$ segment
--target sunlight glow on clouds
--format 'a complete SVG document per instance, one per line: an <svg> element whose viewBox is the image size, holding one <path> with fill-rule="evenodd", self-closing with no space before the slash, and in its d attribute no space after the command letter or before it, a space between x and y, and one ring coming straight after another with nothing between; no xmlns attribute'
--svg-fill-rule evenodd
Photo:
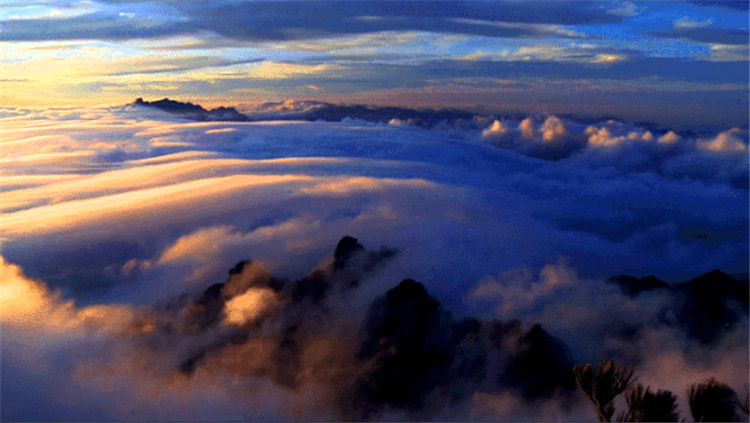
<svg viewBox="0 0 750 423"><path fill-rule="evenodd" d="M747 275L749 263L748 3L744 2L674 1L312 1L218 0L209 2L89 0L52 2L5 0L0 18L2 59L0 121L0 420L64 421L499 420L589 421L597 418L573 379L572 365L609 358L634 368L640 382L676 393L680 418L690 417L686 393L691 384L716 376L743 397L748 371Z"/></svg>
<svg viewBox="0 0 750 423"><path fill-rule="evenodd" d="M367 121L356 114L339 122L190 122L146 107L129 105L111 108L4 110L8 154L3 167L2 286L3 358L3 403L20 404L29 396L47 405L34 413L4 406L4 415L52 419L45 410L70 420L138 415L145 419L182 417L235 420L244 414L253 418L288 419L298 415L288 404L307 403L319 418L342 419L341 396L353 394L347 387L367 369L354 355L357 331L372 301L405 277L414 277L456 314L486 313L484 317L540 322L556 336L563 336L579 361L624 348L619 336L597 337L612 310L647 328L658 315L643 315L640 300L626 298L602 279L615 273L652 273L679 280L716 267L739 273L747 267L747 187L737 175L747 175L747 132L737 128L701 137L664 130L654 131L614 120L586 124L556 116L517 119L480 117L423 128L403 119L397 125ZM329 281L343 284L353 275L366 275L358 288L338 288L320 312L300 291L276 291L278 282L309 274L312 282L336 268L331 249L343 234L352 234L372 245L393 247L360 256ZM558 396L535 408L514 392L472 392L464 416L592 417L582 401L566 409ZM694 372L688 347L706 351L664 328L638 341L636 350L684 354L684 373ZM746 369L740 336L729 331L708 374L726 375ZM291 345L293 336L283 330L286 324L300 327L300 367L286 368L278 345ZM288 102L263 111L270 120L301 107L316 110L311 104ZM676 368L661 370L651 359L637 363L659 384ZM74 384L86 399L66 397L59 391L62 379ZM669 307L669 301L657 295L650 306ZM211 315L219 324L200 329ZM6 383L19 378L27 381L22 387ZM219 292L213 284L228 280ZM185 303L198 294L203 300Z"/></svg>
<svg viewBox="0 0 750 423"><path fill-rule="evenodd" d="M121 329L132 317L132 312L127 306L105 305L94 305L80 309L75 306L73 300L64 299L59 293L49 291L43 282L36 281L28 278L18 266L7 262L0 256L0 311L0 321L6 329L10 327L26 331L41 331L46 335L63 335L78 332L82 335L86 332L94 333L98 331L112 332Z"/></svg>
<svg viewBox="0 0 750 423"><path fill-rule="evenodd" d="M348 103L356 94L379 104L403 104L408 98L386 94L397 90L422 90L429 79L449 88L462 79L502 75L522 88L524 96L489 99L454 88L445 96L420 99L420 107L459 107L469 104L493 110L532 112L529 102L549 113L570 113L559 102L544 95L550 91L537 84L522 85L531 76L556 81L568 90L579 89L592 109L611 108L638 116L634 119L666 119L642 109L655 101L647 96L651 80L659 79L659 90L688 93L689 100L670 103L683 115L700 116L687 106L700 101L706 109L714 106L696 91L709 92L727 102L742 99L738 110L747 109L747 17L740 11L675 2L647 2L625 7L622 2L599 4L586 2L546 3L543 8L516 2L473 3L459 7L421 2L400 9L376 2L337 3L303 2L231 2L222 0L205 7L164 1L128 3L74 2L64 7L11 5L3 36L3 92L8 105L25 106L121 104L138 96L186 96L207 105L250 104L282 98L309 98ZM614 81L606 86L616 101L601 98L593 88L580 84L581 74ZM747 125L745 114L735 113L731 126ZM705 123L717 124L719 118L704 116ZM490 82L481 87L485 92L494 88ZM293 16L317 16L314 21Z"/></svg>

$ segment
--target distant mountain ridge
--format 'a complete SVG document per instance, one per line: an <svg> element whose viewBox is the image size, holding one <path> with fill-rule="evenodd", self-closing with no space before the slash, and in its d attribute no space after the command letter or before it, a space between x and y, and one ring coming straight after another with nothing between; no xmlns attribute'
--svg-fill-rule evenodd
<svg viewBox="0 0 750 423"><path fill-rule="evenodd" d="M673 298L674 302L672 310L680 323L686 328L687 334L705 344L712 342L724 331L733 327L741 319L743 315L747 315L750 297L750 286L744 278L736 278L719 270L712 270L688 281L676 284L672 286L653 276L638 278L632 276L622 275L610 278L608 282L617 285L624 294L634 298L645 292L657 290Z"/></svg>
<svg viewBox="0 0 750 423"><path fill-rule="evenodd" d="M155 101L146 101L138 97L132 104L142 106L155 108L187 119L201 121L244 121L293 120L314 121L318 120L338 122L348 118L380 123L408 124L425 128L431 128L444 124L461 124L465 126L480 127L487 126L489 118L466 111L448 109L444 110L420 110L395 107L386 107L359 105L338 105L324 102L308 101L267 102L261 104L249 114L240 113L234 107L222 107L208 110L199 105L188 102L182 102L165 98Z"/></svg>
<svg viewBox="0 0 750 423"><path fill-rule="evenodd" d="M341 121L346 118L357 119L373 122L398 124L403 123L426 128L436 127L442 123L448 123L481 124L486 126L489 118L467 111L451 109L434 110L430 109L412 109L399 107L385 106L351 105L339 105L325 102L288 100L283 102L267 102L260 105L252 113L253 119L262 120L269 118L277 120L285 120L289 119L313 121L317 120L330 121Z"/></svg>
<svg viewBox="0 0 750 423"><path fill-rule="evenodd" d="M350 105L336 104L312 100L292 100L267 102L257 105L253 110L242 113L231 107L220 107L208 110L197 104L173 100L166 97L156 101L148 101L138 98L130 104L156 108L191 120L204 121L286 121L290 120L339 122L347 118L379 123L406 124L427 129L451 126L476 129L484 129L496 119L501 118L519 121L528 117L543 120L547 115L538 113L508 112L499 115L490 111L472 111L456 109L414 109L394 106ZM571 120L585 124L590 124L612 120L621 121L616 117L607 115L597 116L580 116L569 114L557 114L557 117ZM633 124L653 132L665 132L671 129L655 123L642 121ZM683 128L680 133L686 136L706 135L711 132Z"/></svg>
<svg viewBox="0 0 750 423"><path fill-rule="evenodd" d="M141 98L137 98L134 102L133 105L151 107L192 120L205 121L248 121L250 118L231 107L221 107L208 110L199 105L188 102L181 102L165 98L154 102L145 101Z"/></svg>

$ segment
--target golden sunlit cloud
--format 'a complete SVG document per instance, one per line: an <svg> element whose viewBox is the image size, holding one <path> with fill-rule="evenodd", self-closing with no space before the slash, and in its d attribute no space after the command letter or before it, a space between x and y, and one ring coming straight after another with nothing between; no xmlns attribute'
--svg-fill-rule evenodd
<svg viewBox="0 0 750 423"><path fill-rule="evenodd" d="M327 1L219 0L196 2L165 0L2 1L0 47L0 421L278 421L497 420L593 421L598 413L577 389L575 363L606 359L633 366L638 382L675 393L680 417L653 420L685 420L693 410L685 399L692 378L720 377L742 399L748 370L747 274L748 254L747 6L738 2L524 1ZM612 403L622 421L640 416L632 390Z"/></svg>
<svg viewBox="0 0 750 423"><path fill-rule="evenodd" d="M159 163L147 162L150 166L136 167L103 172L91 176L70 181L54 182L44 186L12 191L5 194L1 208L4 210L21 208L33 204L45 203L52 204L79 198L87 198L155 187L180 181L187 181L201 178L210 175L227 174L248 168L248 163L242 160L187 160L187 157L180 157L181 161L174 162L167 158L167 163Z"/></svg>
<svg viewBox="0 0 750 423"><path fill-rule="evenodd" d="M119 226L122 230L130 221L137 219L146 224L159 225L166 212L176 221L198 214L211 212L222 204L233 209L241 209L244 205L231 199L241 191L268 186L311 181L310 177L294 175L235 175L223 177L213 177L154 188L150 188L88 199L73 200L5 214L0 225L1 233L6 236L26 235L60 231L73 232L78 228L85 227L101 230L108 227L112 230Z"/></svg>
<svg viewBox="0 0 750 423"><path fill-rule="evenodd" d="M626 60L626 56L615 54L597 54L592 63L613 63L621 61Z"/></svg>
<svg viewBox="0 0 750 423"><path fill-rule="evenodd" d="M0 255L0 322L4 325L10 325L15 328L37 330L68 335L75 331L117 331L123 328L126 323L132 319L133 312L128 306L112 305L95 305L82 308L76 307L72 300L65 300L58 292L50 292L43 283L29 278L25 275L19 266L6 262L4 258Z"/></svg>
<svg viewBox="0 0 750 423"><path fill-rule="evenodd" d="M278 305L278 300L275 293L271 290L266 288L249 288L246 292L231 299L225 304L226 324L241 325L253 321Z"/></svg>

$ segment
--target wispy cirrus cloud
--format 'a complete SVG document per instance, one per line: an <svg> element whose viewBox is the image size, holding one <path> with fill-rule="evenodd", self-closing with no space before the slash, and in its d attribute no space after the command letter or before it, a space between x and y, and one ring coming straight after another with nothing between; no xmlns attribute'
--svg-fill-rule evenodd
<svg viewBox="0 0 750 423"><path fill-rule="evenodd" d="M543 35L538 27L516 27L496 26L491 23L553 24L568 25L618 22L620 18L596 7L593 3L579 4L574 8L555 2L548 2L542 7L514 2L488 3L461 3L459 8L446 3L415 2L405 8L394 2L286 2L282 4L271 2L216 2L207 7L165 2L150 6L163 12L158 19L146 19L149 13L100 11L84 15L58 18L13 19L6 22L1 39L8 41L27 41L85 39L97 39L102 40L152 38L168 35L182 35L199 29L208 30L229 38L260 41L267 40L288 41L397 30L426 31L511 37ZM44 19L44 25L38 25Z"/></svg>

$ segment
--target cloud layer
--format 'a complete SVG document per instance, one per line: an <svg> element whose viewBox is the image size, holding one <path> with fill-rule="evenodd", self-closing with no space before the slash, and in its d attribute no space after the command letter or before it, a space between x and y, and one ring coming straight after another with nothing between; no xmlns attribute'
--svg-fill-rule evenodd
<svg viewBox="0 0 750 423"><path fill-rule="evenodd" d="M674 132L611 121L583 123L560 117L503 118L446 114L441 121L413 121L372 109L334 121L277 121L269 104L261 122L194 122L154 109L130 105L106 109L3 110L2 243L3 419L207 419L417 419L594 418L570 385L569 365L610 356L637 367L647 382L684 396L685 385L669 381L675 371L695 375L687 384L713 374L739 390L747 367L747 304L735 301L729 291L711 300L698 283L666 293L658 290L634 294L606 280L616 274L655 275L671 285L717 268L733 274L748 272L747 209L747 133L732 129L709 135ZM714 307L728 315L721 328L706 326L703 309ZM533 372L540 354L551 364L540 377ZM432 363L411 375L393 369ZM36 398L46 406L29 411L24 398ZM663 366L664 357L680 357L670 366ZM409 392L402 392L400 378L408 379ZM350 239L338 243L348 233L368 248ZM445 408L430 408L426 404L451 404Z"/></svg>

